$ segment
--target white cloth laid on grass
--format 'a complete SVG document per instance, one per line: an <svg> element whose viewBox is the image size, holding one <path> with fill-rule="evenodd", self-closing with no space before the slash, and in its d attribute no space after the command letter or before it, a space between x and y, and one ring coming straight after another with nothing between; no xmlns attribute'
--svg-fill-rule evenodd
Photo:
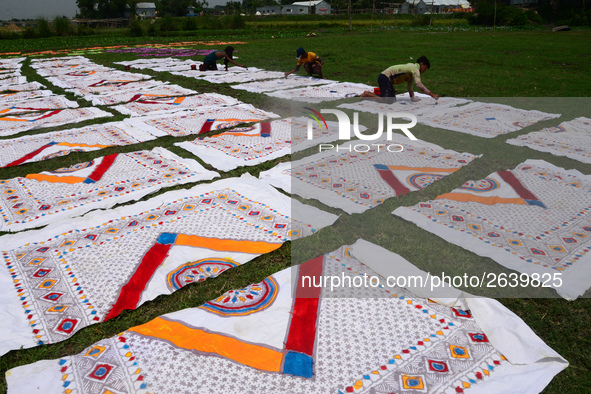
<svg viewBox="0 0 591 394"><path fill-rule="evenodd" d="M119 82L125 82L147 80L152 78L150 75L126 72L111 69L110 71L95 73L71 73L72 75L65 74L58 76L49 77L46 79L58 87L65 88L85 88L92 85Z"/></svg>
<svg viewBox="0 0 591 394"><path fill-rule="evenodd" d="M139 151L122 154L113 154L63 168L0 181L0 231L19 231L49 224L65 218L76 217L95 209L107 209L117 204L140 199L163 188L188 183L214 179L219 173L207 170L195 160L182 158L163 148L157 147L150 151Z"/></svg>
<svg viewBox="0 0 591 394"><path fill-rule="evenodd" d="M286 162L280 163L271 169L259 172L259 179L264 182L281 189L288 193L292 194L292 179L291 175L292 167L292 162Z"/></svg>
<svg viewBox="0 0 591 394"><path fill-rule="evenodd" d="M39 97L44 97L51 96L55 93L49 90L27 90L23 91L16 91L12 93L8 93L0 94L0 105L4 105L6 103L16 102L18 101L36 98Z"/></svg>
<svg viewBox="0 0 591 394"><path fill-rule="evenodd" d="M547 152L559 156L565 156L586 163L591 163L591 118L579 117L571 121L563 122L557 126L526 134L506 141L509 144L519 146L525 146L538 151Z"/></svg>
<svg viewBox="0 0 591 394"><path fill-rule="evenodd" d="M78 96L81 96L88 100L88 96L95 95L104 95L119 94L125 91L133 92L136 94L140 94L144 91L149 89L165 85L169 82L165 82L154 80L139 80L141 81L124 82L126 81L115 82L117 81L103 83L97 86L92 87L66 89L66 91L70 92Z"/></svg>
<svg viewBox="0 0 591 394"><path fill-rule="evenodd" d="M3 86L1 90L17 92L30 91L34 91L46 88L46 86L38 82L35 81L16 85Z"/></svg>
<svg viewBox="0 0 591 394"><path fill-rule="evenodd" d="M26 131L36 129L54 127L72 123L76 123L98 118L109 117L114 116L110 113L93 107L84 107L86 108L66 109L59 109L42 112L37 112L22 114L11 115L0 117L0 136L7 136L17 134Z"/></svg>
<svg viewBox="0 0 591 394"><path fill-rule="evenodd" d="M66 108L78 108L79 106L77 102L69 100L64 96L53 95L53 96L42 97L25 100L13 101L6 102L0 101L0 116L11 114L55 109Z"/></svg>
<svg viewBox="0 0 591 394"><path fill-rule="evenodd" d="M363 144L358 140L351 141L329 150L292 162L291 179L291 193L310 199L316 199L327 205L341 209L350 214L363 212L380 204L386 199L422 189L442 178L459 170L479 156L447 150L436 145L419 140L414 141L398 134L393 134L391 142L385 135L376 140L372 140L370 144ZM285 172L274 173L284 178L290 176ZM286 178L282 183L290 183Z"/></svg>
<svg viewBox="0 0 591 394"><path fill-rule="evenodd" d="M39 230L30 230L0 237L0 248L4 257L4 268L0 273L0 295L3 305L0 315L0 355L11 350L66 340L84 327L118 316L123 310L132 309L163 294L169 294L190 283L205 280L278 248L291 237L291 199L249 175L199 185L187 190L181 189L161 194L145 201L108 210L90 212L83 217L62 220ZM300 224L301 233L312 234L314 229Z"/></svg>
<svg viewBox="0 0 591 394"><path fill-rule="evenodd" d="M252 166L314 146L319 143L332 142L338 138L338 124L334 122L327 122L328 129L323 125L319 126L316 122L312 122L312 139L307 140L307 118L297 117L258 123L251 126L237 128L215 135L175 144L189 151L217 169L227 172L240 166ZM365 126L360 126L360 130L365 130Z"/></svg>
<svg viewBox="0 0 591 394"><path fill-rule="evenodd" d="M110 105L128 102L138 100L147 100L167 97L182 96L196 94L199 92L182 87L178 85L170 84L162 84L153 87L138 89L137 91L131 90L127 90L120 92L115 92L103 95L93 95L91 94L83 96L84 100L91 101L93 105Z"/></svg>
<svg viewBox="0 0 591 394"><path fill-rule="evenodd" d="M18 85L26 83L27 79L26 77L22 76L15 76L17 77L12 77L8 78L0 79L0 91L6 90L10 90L7 85Z"/></svg>
<svg viewBox="0 0 591 394"><path fill-rule="evenodd" d="M418 115L427 114L440 109L453 107L471 102L471 100L448 97L440 97L437 101L427 95L420 93L415 93L415 97L421 99L414 103L407 92L396 96L397 103L387 104L379 99L373 98L363 98L351 103L340 104L337 108L345 108L357 111L375 113L398 112L403 112Z"/></svg>
<svg viewBox="0 0 591 394"><path fill-rule="evenodd" d="M325 101L330 101L353 97L359 96L365 91L374 89L371 86L357 83L340 82L327 85L315 86L309 86L305 88L295 89L287 89L264 93L270 96L303 102L318 103Z"/></svg>
<svg viewBox="0 0 591 394"><path fill-rule="evenodd" d="M113 109L125 115L129 115L133 117L140 116L152 116L162 114L168 114L182 110L193 109L202 109L210 107L217 107L230 106L238 104L242 104L242 102L232 97L215 93L205 93L192 96L182 96L163 98L141 98L125 104L114 106Z"/></svg>
<svg viewBox="0 0 591 394"><path fill-rule="evenodd" d="M209 75L204 77L203 80L213 83L241 83L254 81L258 80L275 78L279 78L283 77L284 73L280 72L272 71L267 71L252 67L249 67L245 72L237 73L228 73L211 76Z"/></svg>
<svg viewBox="0 0 591 394"><path fill-rule="evenodd" d="M317 85L334 83L338 81L335 81L311 77L299 76L289 76L286 78L282 78L260 81L255 81L247 83L232 85L231 87L235 89L245 90L250 92L259 93L283 89L293 88L297 87Z"/></svg>
<svg viewBox="0 0 591 394"><path fill-rule="evenodd" d="M524 110L515 108L507 105L491 103L474 102L460 107L454 107L447 109L437 108L429 113L419 117L419 122L428 126L465 133L485 138L493 138L499 135L510 133L532 125L538 122L556 118L562 116L558 114L545 113L537 110Z"/></svg>
<svg viewBox="0 0 591 394"><path fill-rule="evenodd" d="M591 177L574 170L566 170L541 160L528 160L511 170L498 171L481 180L466 182L462 187L439 196L434 200L423 202L411 207L399 207L393 213L446 240L482 256L488 257L506 267L539 279L548 287L554 287L559 295L567 299L575 299L591 287L591 242L589 222L591 218Z"/></svg>
<svg viewBox="0 0 591 394"><path fill-rule="evenodd" d="M212 393L258 392L262 389L276 393L374 393L411 392L457 394L467 390L481 394L515 393L536 394L542 391L553 377L568 366L568 362L546 344L516 315L496 300L472 297L459 291L456 300L432 300L407 289L387 285L386 277L403 272L419 276L428 275L400 256L367 241L360 240L295 267L288 268L244 288L230 291L200 306L166 314L90 346L79 354L17 367L7 372L8 393L59 392L66 387L74 391L100 383L102 387L115 387L121 392L185 392L189 380L191 393ZM325 277L363 284L364 276L368 285L317 286Z"/></svg>
<svg viewBox="0 0 591 394"><path fill-rule="evenodd" d="M171 74L186 77L198 79L203 79L204 77L211 76L229 75L229 74L249 72L246 68L234 66L228 68L228 71L225 71L225 68L223 64L217 64L218 70L212 70L200 71L197 66L196 70L191 69L183 71L170 71Z"/></svg>
<svg viewBox="0 0 591 394"><path fill-rule="evenodd" d="M66 155L72 152L84 152L97 150L113 146L124 146L152 140L157 138L148 133L122 122L107 123L40 134L36 134L17 138L0 140L0 167L13 166L32 162L43 161Z"/></svg>
<svg viewBox="0 0 591 394"><path fill-rule="evenodd" d="M157 137L170 135L173 136L181 136L206 133L212 131L228 128L240 124L258 122L270 118L275 118L279 115L258 109L249 104L241 104L228 107L210 108L199 110L189 110L181 111L168 115L162 115L151 117L144 117L132 118L124 120L127 123L150 133Z"/></svg>

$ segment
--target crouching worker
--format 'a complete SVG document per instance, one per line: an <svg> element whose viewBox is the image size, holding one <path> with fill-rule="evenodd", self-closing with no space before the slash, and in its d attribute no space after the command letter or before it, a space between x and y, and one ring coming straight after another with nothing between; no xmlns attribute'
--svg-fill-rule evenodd
<svg viewBox="0 0 591 394"><path fill-rule="evenodd" d="M382 97L384 102L391 103L396 102L396 91L394 86L406 82L410 98L414 102L421 100L414 95L413 82L419 90L437 100L439 95L432 93L422 84L420 75L430 68L430 62L425 56L421 56L416 63L411 63L391 66L382 72L378 77L378 84L380 91L379 95L369 91L364 92L360 97Z"/></svg>
<svg viewBox="0 0 591 394"><path fill-rule="evenodd" d="M233 58L234 47L228 46L222 51L214 51L205 56L204 62L199 66L199 71L213 70L217 70L217 66L216 62L220 59L224 59L225 70L228 71L228 62L240 67L246 68L246 66L236 63Z"/></svg>
<svg viewBox="0 0 591 394"><path fill-rule="evenodd" d="M285 78L289 75L298 71L301 65L304 65L304 68L310 77L311 76L318 75L319 78L324 78L322 71L324 61L320 58L313 52L306 52L303 48L299 47L296 52L296 57L298 60L298 62L294 69L288 72L285 72Z"/></svg>

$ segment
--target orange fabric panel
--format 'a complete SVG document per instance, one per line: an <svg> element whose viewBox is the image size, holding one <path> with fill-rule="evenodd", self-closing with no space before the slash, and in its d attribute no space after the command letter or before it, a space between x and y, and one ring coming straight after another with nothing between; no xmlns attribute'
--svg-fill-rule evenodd
<svg viewBox="0 0 591 394"><path fill-rule="evenodd" d="M52 183L64 183L71 184L82 183L86 179L85 177L65 176L60 177L60 176L47 175L43 174L29 174L25 177L28 179L33 179L39 181L46 181Z"/></svg>
<svg viewBox="0 0 591 394"><path fill-rule="evenodd" d="M524 205L528 204L521 198L512 198L490 197L483 197L465 193L447 193L436 197L436 200L441 199L446 199L463 202L477 202L483 204L489 205L500 204L517 204Z"/></svg>
<svg viewBox="0 0 591 394"><path fill-rule="evenodd" d="M260 254L270 252L281 247L282 243L269 243L261 241L242 241L226 239L210 238L193 235L179 234L174 244L179 245L208 248L213 250L233 252L253 253Z"/></svg>

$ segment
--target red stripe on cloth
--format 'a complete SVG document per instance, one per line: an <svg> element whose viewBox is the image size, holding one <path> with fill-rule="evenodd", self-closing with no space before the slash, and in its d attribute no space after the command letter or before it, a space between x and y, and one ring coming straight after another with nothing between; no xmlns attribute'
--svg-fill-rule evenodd
<svg viewBox="0 0 591 394"><path fill-rule="evenodd" d="M125 309L135 309L147 284L157 269L163 262L167 255L172 245L168 244L164 245L157 242L144 256L140 264L130 279L122 288L116 302L105 318L105 321L117 316Z"/></svg>
<svg viewBox="0 0 591 394"><path fill-rule="evenodd" d="M295 299L292 308L292 315L287 340L284 349L303 353L313 357L317 325L319 303L319 299L321 292L321 286L314 287L314 284L320 284L322 279L323 257L321 256L300 265Z"/></svg>
<svg viewBox="0 0 591 394"><path fill-rule="evenodd" d="M210 131L213 124L213 121L206 121L199 132L199 134L206 133Z"/></svg>
<svg viewBox="0 0 591 394"><path fill-rule="evenodd" d="M399 181L392 172L391 170L378 170L379 175L395 190L397 196L405 195L411 191Z"/></svg>
<svg viewBox="0 0 591 394"><path fill-rule="evenodd" d="M42 116L41 117L34 120L35 121L50 117L62 111L62 109L58 109L51 112Z"/></svg>
<svg viewBox="0 0 591 394"><path fill-rule="evenodd" d="M12 162L11 162L4 166L5 168L19 165L28 160L34 157L40 153L44 150L54 145L55 145L55 143L51 143L41 147L34 151L29 153L18 159Z"/></svg>
<svg viewBox="0 0 591 394"><path fill-rule="evenodd" d="M511 171L505 170L503 171L498 171L499 176L506 182L518 193L520 197L526 200L531 200L540 201L536 196L523 186L519 180L515 176Z"/></svg>
<svg viewBox="0 0 591 394"><path fill-rule="evenodd" d="M138 94L134 95L129 101L126 102L128 103L138 100L139 98L143 96L143 94Z"/></svg>
<svg viewBox="0 0 591 394"><path fill-rule="evenodd" d="M111 167L115 160L118 154L114 154L106 156L105 156L101 162L97 167L88 177L90 179L96 182L100 180L107 170Z"/></svg>
<svg viewBox="0 0 591 394"><path fill-rule="evenodd" d="M268 134L270 135L271 130L271 126L270 122L264 122L260 124L261 126L261 130L260 134Z"/></svg>

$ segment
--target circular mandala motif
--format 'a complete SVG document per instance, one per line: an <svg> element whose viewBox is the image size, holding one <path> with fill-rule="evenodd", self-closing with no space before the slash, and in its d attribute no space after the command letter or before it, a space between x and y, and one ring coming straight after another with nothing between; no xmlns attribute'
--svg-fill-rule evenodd
<svg viewBox="0 0 591 394"><path fill-rule="evenodd" d="M233 121L235 122L230 122L220 123L215 126L215 130L219 130L231 127L241 123L245 123L246 122L237 121Z"/></svg>
<svg viewBox="0 0 591 394"><path fill-rule="evenodd" d="M256 129L256 126L253 125L253 126L237 128L232 130L232 132L237 132L235 131L243 132L247 132L252 131Z"/></svg>
<svg viewBox="0 0 591 394"><path fill-rule="evenodd" d="M407 182L415 187L419 189L423 189L423 188L440 179L445 175L438 174L420 173L408 177Z"/></svg>
<svg viewBox="0 0 591 394"><path fill-rule="evenodd" d="M184 264L168 274L167 279L168 286L172 291L177 290L191 283L203 281L208 278L217 276L228 269L239 265L228 259L220 258L208 258Z"/></svg>
<svg viewBox="0 0 591 394"><path fill-rule="evenodd" d="M65 156L73 152L83 152L83 150L81 149L74 149L70 150L65 150L53 153L43 157L42 160L47 160L63 156Z"/></svg>
<svg viewBox="0 0 591 394"><path fill-rule="evenodd" d="M477 192L487 192L498 188L499 186L498 182L490 178L486 178L481 180L475 181L469 181L464 184L461 189L474 191Z"/></svg>
<svg viewBox="0 0 591 394"><path fill-rule="evenodd" d="M92 166L94 163L94 161L88 161L90 162L85 162L76 164L69 167L60 168L53 171L50 172L52 173L61 174L74 172Z"/></svg>
<svg viewBox="0 0 591 394"><path fill-rule="evenodd" d="M244 288L236 290L232 290L226 293L215 300L208 302L199 307L210 312L226 316L246 315L262 311L272 305L277 295L279 288L278 284L273 278L269 277L259 283L250 285Z"/></svg>

